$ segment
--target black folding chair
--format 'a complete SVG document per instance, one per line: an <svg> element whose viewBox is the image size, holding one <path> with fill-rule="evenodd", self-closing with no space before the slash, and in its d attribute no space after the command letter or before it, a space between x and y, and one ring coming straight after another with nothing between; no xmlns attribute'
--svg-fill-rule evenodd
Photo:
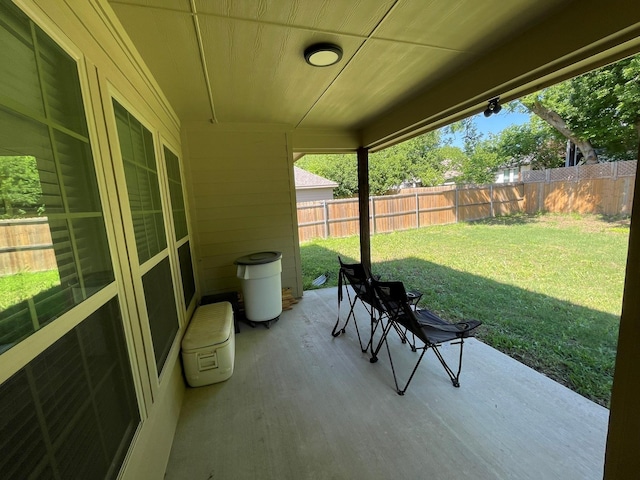
<svg viewBox="0 0 640 480"><path fill-rule="evenodd" d="M348 324L352 319L354 324L362 352L366 352L372 344L372 339L380 319L385 315L384 308L375 293L371 285L371 275L368 271L361 263L349 264L344 263L340 257L338 257L340 265L338 284L338 317L336 322L332 331L332 335L336 337L345 332ZM368 338L366 344L361 336L355 313L355 309L358 302L362 304L369 315L371 333ZM340 306L343 299L343 290L346 290L349 307L349 312L341 328L339 326L341 321L340 314Z"/></svg>
<svg viewBox="0 0 640 480"><path fill-rule="evenodd" d="M471 336L473 331L482 323L476 319L452 324L442 319L427 309L414 309L411 305L402 282L382 282L372 279L372 285L379 301L383 304L389 320L383 329L381 338L372 350L371 364L377 362L377 356L384 342L388 353L398 395L404 395L419 365L427 350L431 348L449 376L454 387L460 387L459 380L462 364L464 338ZM418 359L404 387L400 388L387 339L388 332L395 326L396 330L403 328L410 332L422 342L423 346L415 348L412 345L412 350L422 350ZM444 359L438 347L445 343L456 344L460 345L457 371L454 372Z"/></svg>

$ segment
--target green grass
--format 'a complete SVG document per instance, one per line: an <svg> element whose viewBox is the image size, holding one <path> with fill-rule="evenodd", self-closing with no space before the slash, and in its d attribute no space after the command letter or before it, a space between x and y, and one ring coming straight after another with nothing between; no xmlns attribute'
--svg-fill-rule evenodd
<svg viewBox="0 0 640 480"><path fill-rule="evenodd" d="M371 242L373 273L387 280L402 280L408 288L423 292L422 305L453 321L465 318L476 318L485 322L478 332L478 338L604 406L609 405L623 290L629 228L629 220L572 214L502 217L479 222L440 226L373 236ZM359 260L359 238L348 238L310 241L301 246L304 288L311 289L313 278L329 271L329 280L323 287L337 285L337 254L349 261Z"/></svg>
<svg viewBox="0 0 640 480"><path fill-rule="evenodd" d="M30 298L41 292L60 284L59 274L57 270L51 270L42 272L25 272L7 276L0 277L0 310L4 310L14 305Z"/></svg>

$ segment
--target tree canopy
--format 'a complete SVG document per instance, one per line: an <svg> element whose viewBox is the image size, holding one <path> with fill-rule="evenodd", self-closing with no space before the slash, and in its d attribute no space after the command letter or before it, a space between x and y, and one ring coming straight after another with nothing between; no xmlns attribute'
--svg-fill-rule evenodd
<svg viewBox="0 0 640 480"><path fill-rule="evenodd" d="M638 140L640 136L640 56L634 56L555 85L522 98L521 103L530 111L549 124L564 137L574 142L583 155L586 163L596 163L599 159L616 160L626 160L636 158L638 150Z"/></svg>
<svg viewBox="0 0 640 480"><path fill-rule="evenodd" d="M18 211L15 209L36 209L41 202L42 191L35 158L31 156L0 156L0 195L1 207L3 207L5 217L12 217L19 213L27 213L24 211Z"/></svg>
<svg viewBox="0 0 640 480"><path fill-rule="evenodd" d="M461 149L451 145L451 140L444 131L434 131L419 136L402 143L371 154L369 158L369 167L370 191L372 195L382 195L395 192L404 182L418 182L423 186L441 185L448 175L458 172L463 162L464 154ZM307 155L296 162L297 166L313 173L337 182L339 186L334 190L334 195L338 198L357 196L357 160L354 154L330 155Z"/></svg>
<svg viewBox="0 0 640 480"><path fill-rule="evenodd" d="M535 117L525 124L508 126L492 139L492 145L498 156L502 165L513 166L524 164L529 164L533 169L555 168L564 165L564 156L566 148L566 140L548 124Z"/></svg>

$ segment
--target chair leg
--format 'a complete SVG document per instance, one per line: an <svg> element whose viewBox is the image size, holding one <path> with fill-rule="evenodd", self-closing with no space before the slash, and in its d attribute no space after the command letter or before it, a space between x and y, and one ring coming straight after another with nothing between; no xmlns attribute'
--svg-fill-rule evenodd
<svg viewBox="0 0 640 480"><path fill-rule="evenodd" d="M337 319L332 331L332 336L337 337L345 332L347 326L352 319L355 327L361 350L363 353L367 351L372 344L372 340L375 329L377 326L377 319L375 315L375 311L372 307L370 310L367 305L363 304L370 316L371 326L371 334L366 345L364 345L355 314L355 305L359 300L356 294L352 297L349 289L347 289L347 297L350 308L346 319L342 327L339 329L340 321L340 301L338 304L338 314Z"/></svg>
<svg viewBox="0 0 640 480"><path fill-rule="evenodd" d="M340 310L338 307L338 316L335 324L331 333L333 337L336 337L346 332L346 327L348 324L350 320L353 315L353 305L349 305L351 307L346 319L342 328L339 328L340 320Z"/></svg>
<svg viewBox="0 0 640 480"><path fill-rule="evenodd" d="M458 388L460 387L459 380L460 375L462 366L462 360L464 340L461 338L459 342L451 342L452 345L459 344L460 346L458 368L456 373L451 369L444 359L437 345L432 345L433 350L436 356L444 368L451 380L454 387Z"/></svg>
<svg viewBox="0 0 640 480"><path fill-rule="evenodd" d="M347 287L346 289L347 297L347 301L349 305L350 309L348 313L347 317L342 328L338 328L340 323L340 310L342 297L340 289L338 296L338 306L337 319L332 331L332 336L335 337L339 336L341 334L345 333L347 325L353 316L355 322L355 316L354 309L357 298L355 295L352 299L351 290Z"/></svg>
<svg viewBox="0 0 640 480"><path fill-rule="evenodd" d="M418 367L422 360L427 350L427 349L426 345L422 350L422 352L415 365L405 385L404 389L400 390L397 385L397 380L396 383L397 393L402 396L403 396L406 391L407 390L410 383L413 378L416 371L417 371ZM395 379L395 371L394 373L394 381Z"/></svg>
<svg viewBox="0 0 640 480"><path fill-rule="evenodd" d="M393 326L394 322L388 319L387 324L382 326L382 331L381 336L374 349L373 344L373 333L371 339L372 344L371 347L371 354L370 363L375 363L379 360L377 356L383 344L386 343L386 338L389 332ZM382 323L382 318L380 318L379 322Z"/></svg>
<svg viewBox="0 0 640 480"><path fill-rule="evenodd" d="M460 344L460 348L457 371L455 373L447 363L439 350L438 345L433 344L425 345L420 348L421 353L412 370L410 375L403 388L399 387L398 379L393 362L388 343L386 338L392 327L390 321L386 328L383 330L383 334L375 349L372 349L372 356L369 363L376 363L378 360L378 354L384 342L389 358L397 394L403 396L410 384L424 356L429 348L433 349L436 356L444 368L450 379L454 387L459 388L460 386L459 381L462 365L464 338L457 342L451 342L452 345Z"/></svg>
<svg viewBox="0 0 640 480"><path fill-rule="evenodd" d="M374 352L372 352L372 356L370 360L371 363L376 363L378 359L377 355L383 343L384 343L387 351L394 380L396 391L398 395L403 396L412 380L428 348L426 345L421 349L422 351L406 383L403 388L400 388L398 381L398 377L396 373L389 346L386 338L393 325L397 332L397 326L390 320L389 323L383 332L383 336L378 343Z"/></svg>
<svg viewBox="0 0 640 480"><path fill-rule="evenodd" d="M412 351L415 352L417 351L415 335L412 331L411 335L412 339L409 339L408 332L408 328L405 327L404 329L394 323L394 327L403 344L408 344Z"/></svg>

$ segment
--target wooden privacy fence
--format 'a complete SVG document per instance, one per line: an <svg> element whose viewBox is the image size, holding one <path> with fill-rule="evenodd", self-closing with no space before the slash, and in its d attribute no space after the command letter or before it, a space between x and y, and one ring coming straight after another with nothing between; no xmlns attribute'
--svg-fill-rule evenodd
<svg viewBox="0 0 640 480"><path fill-rule="evenodd" d="M496 184L480 186L451 186L405 189L399 195L371 197L369 201L370 217L370 228L373 233L382 233L486 218L523 212L534 213L539 211L555 213L595 213L609 215L630 215L633 198L635 176L637 160L536 171L523 172L522 183ZM304 241L316 238L341 237L359 234L359 211L357 199L340 199L327 201L299 204L297 209L299 240Z"/></svg>
<svg viewBox="0 0 640 480"><path fill-rule="evenodd" d="M47 217L0 220L0 277L21 272L32 272L56 269L57 265Z"/></svg>
<svg viewBox="0 0 640 480"><path fill-rule="evenodd" d="M417 228L430 225L438 225L479 219L497 215L506 215L522 211L524 198L523 184L502 184L476 187L449 186L413 189L397 195L370 197L370 228L373 233L380 233ZM300 242L316 238L341 237L358 234L359 230L359 212L357 199L343 199L314 203L298 204L298 221Z"/></svg>
<svg viewBox="0 0 640 480"><path fill-rule="evenodd" d="M540 211L558 213L589 213L609 215L630 215L633 201L637 161L624 161L553 169L523 172L525 207L525 212L530 214Z"/></svg>

